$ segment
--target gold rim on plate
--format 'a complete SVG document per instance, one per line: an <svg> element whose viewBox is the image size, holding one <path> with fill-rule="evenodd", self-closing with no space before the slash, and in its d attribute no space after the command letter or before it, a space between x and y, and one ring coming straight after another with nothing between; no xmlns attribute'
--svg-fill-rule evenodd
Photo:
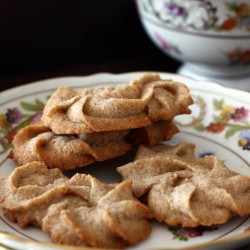
<svg viewBox="0 0 250 250"><path fill-rule="evenodd" d="M51 243L37 242L25 239L15 235L13 235L7 232L0 231L0 239L4 250L4 246L8 247L8 246L13 248L12 245L8 242L15 242L15 244L19 244L24 245L27 247L29 246L33 248L38 247L42 248L40 247L56 250L56 249L67 250L90 250L88 249L96 250L101 248L96 248L80 246L75 246L63 245ZM233 236L220 239L205 243L197 244L192 246L180 248L168 248L170 247L155 249L156 250L200 250L205 248L206 247L219 246L227 243L234 242L240 240L249 239L249 243L250 241L250 231L245 231L244 233L238 234Z"/></svg>

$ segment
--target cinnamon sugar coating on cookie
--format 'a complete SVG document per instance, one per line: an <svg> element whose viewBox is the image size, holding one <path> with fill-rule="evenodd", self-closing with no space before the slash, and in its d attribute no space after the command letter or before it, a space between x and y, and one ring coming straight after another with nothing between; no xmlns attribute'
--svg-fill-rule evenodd
<svg viewBox="0 0 250 250"><path fill-rule="evenodd" d="M90 133L104 131L108 131L125 130L135 128L144 127L149 125L154 122L172 120L177 115L191 113L188 107L192 102L188 89L184 84L168 80L162 80L158 74L152 74L148 73L132 81L127 85L119 87L115 87L91 89L78 92L71 88L61 87L56 90L46 104L42 118L44 125L50 128L54 132L58 134L75 134Z"/></svg>
<svg viewBox="0 0 250 250"><path fill-rule="evenodd" d="M147 195L147 205L152 209L154 218L169 225L179 225L183 227L196 227L200 225L208 226L225 223L232 217L237 215L242 216L250 214L250 176L246 176L232 171L227 168L224 163L214 156L207 156L203 158L197 158L194 152L195 148L194 144L182 143L176 146L159 145L148 148L142 146L139 150L135 161L118 168L118 172L122 175L123 180L131 180L133 183L133 192L138 198Z"/></svg>
<svg viewBox="0 0 250 250"><path fill-rule="evenodd" d="M14 138L13 143L14 148L11 156L14 161L21 165L34 161L43 161L47 166L59 168L63 170L86 166L97 161L104 161L125 154L135 146L142 144L154 145L162 141L171 139L174 134L178 132L177 127L172 122L164 121L156 122L146 127L121 131L111 131L80 135L58 135L53 132L42 124L37 124L29 125L19 131Z"/></svg>
<svg viewBox="0 0 250 250"><path fill-rule="evenodd" d="M48 233L54 243L73 245L97 247L110 248L122 248L128 245L133 245L148 237L151 231L151 226L148 220L152 217L150 209L138 201L132 194L131 181L126 181L115 184L106 184L89 175L80 174L76 174L70 179L63 175L59 169L48 169L42 162L34 162L16 168L9 177L0 180L0 205L4 212L4 215L11 221L17 221L21 227L25 227L30 224L41 227L44 232Z"/></svg>

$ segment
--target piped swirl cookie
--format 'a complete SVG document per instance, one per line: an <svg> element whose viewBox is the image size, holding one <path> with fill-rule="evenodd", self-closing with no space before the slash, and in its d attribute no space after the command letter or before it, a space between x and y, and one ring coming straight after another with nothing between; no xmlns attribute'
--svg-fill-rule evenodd
<svg viewBox="0 0 250 250"><path fill-rule="evenodd" d="M152 217L150 209L138 201L132 194L131 181L126 181L116 184L106 184L89 175L80 174L76 174L70 179L63 175L59 169L49 169L41 162L36 161L19 167L14 170L9 177L0 180L0 206L3 210L6 217L13 222L17 221L20 227L25 227L30 224L41 227L43 231L49 234L53 242L63 244L109 248L122 248L128 245L133 245L148 237L151 231L151 226L148 220Z"/></svg>
<svg viewBox="0 0 250 250"><path fill-rule="evenodd" d="M237 215L242 216L250 214L250 176L241 175L228 169L216 156L207 156L203 158L197 158L194 152L195 148L194 144L182 143L176 146L159 145L148 148L141 146L139 150L135 161L122 166L117 169L122 176L124 180L131 180L133 184L133 192L137 198L146 197L148 207L152 209L154 218L160 222L164 222L170 225L179 225L183 227L196 227L200 225L208 226L225 223L232 217Z"/></svg>
<svg viewBox="0 0 250 250"><path fill-rule="evenodd" d="M57 134L82 134L106 131L111 131L124 130L148 126L153 123L159 121L171 121L176 115L191 113L188 107L192 102L192 98L190 97L189 90L184 84L170 80L162 80L158 74L152 74L148 73L132 81L127 85L119 87L113 87L90 89L79 92L71 88L63 87L58 88L52 95L46 104L42 118L43 124Z"/></svg>
<svg viewBox="0 0 250 250"><path fill-rule="evenodd" d="M90 134L68 135L57 135L41 123L37 124L29 125L22 129L16 134L12 143L14 148L10 156L19 166L33 161L43 161L50 168L56 167L63 170L86 166L97 161L104 161L124 154L130 150L135 146L142 144L153 145L165 140L169 140L178 130L174 123L166 121L159 121L161 122L156 122L146 127L128 130L100 132Z"/></svg>

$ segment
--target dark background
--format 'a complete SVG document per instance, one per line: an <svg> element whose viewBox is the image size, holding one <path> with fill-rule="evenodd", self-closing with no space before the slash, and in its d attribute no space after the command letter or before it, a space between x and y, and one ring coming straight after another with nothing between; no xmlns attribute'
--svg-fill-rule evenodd
<svg viewBox="0 0 250 250"><path fill-rule="evenodd" d="M112 0L106 1L94 0L9 0L0 2L0 82L1 90L20 84L36 80L52 77L71 75L85 75L98 72L106 72L117 73L144 70L153 70L175 72L180 64L163 54L149 39L143 29L136 11L136 6L134 0Z"/></svg>

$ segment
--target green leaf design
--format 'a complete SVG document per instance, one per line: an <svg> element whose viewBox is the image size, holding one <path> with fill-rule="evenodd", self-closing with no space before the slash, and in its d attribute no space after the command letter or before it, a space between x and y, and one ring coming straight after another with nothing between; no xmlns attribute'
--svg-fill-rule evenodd
<svg viewBox="0 0 250 250"><path fill-rule="evenodd" d="M221 26L214 26L213 28L215 31L220 32L222 30Z"/></svg>
<svg viewBox="0 0 250 250"><path fill-rule="evenodd" d="M181 233L179 229L174 227L168 227L168 230L174 235L174 239L179 239L181 241L188 241L189 238L185 235Z"/></svg>
<svg viewBox="0 0 250 250"><path fill-rule="evenodd" d="M227 15L228 19L235 19L237 22L237 17L236 19L235 15L231 14L229 14Z"/></svg>
<svg viewBox="0 0 250 250"><path fill-rule="evenodd" d="M38 108L39 107L41 111L44 107L46 105L41 101L38 99L36 99L35 102Z"/></svg>
<svg viewBox="0 0 250 250"><path fill-rule="evenodd" d="M1 130L0 128L0 134L7 134L9 131L10 130L6 128L2 128Z"/></svg>
<svg viewBox="0 0 250 250"><path fill-rule="evenodd" d="M180 235L179 238L180 241L188 241L188 237L183 235Z"/></svg>
<svg viewBox="0 0 250 250"><path fill-rule="evenodd" d="M243 26L243 20L245 19L239 18L238 19L238 25L241 29Z"/></svg>
<svg viewBox="0 0 250 250"><path fill-rule="evenodd" d="M11 144L7 142L2 138L0 136L0 144L2 147L1 152L0 150L0 154L3 154L4 153L11 148L12 148L12 144Z"/></svg>
<svg viewBox="0 0 250 250"><path fill-rule="evenodd" d="M21 105L23 109L30 111L41 111L44 107L44 103L42 102L38 99L36 99L34 104L32 103L25 102L21 102Z"/></svg>
<svg viewBox="0 0 250 250"><path fill-rule="evenodd" d="M216 122L221 122L221 120L222 120L220 116L216 115L213 116L213 121Z"/></svg>
<svg viewBox="0 0 250 250"><path fill-rule="evenodd" d="M225 134L225 138L228 139L234 135L236 133L242 130L242 128L238 126L230 126L232 127L228 128Z"/></svg>
<svg viewBox="0 0 250 250"><path fill-rule="evenodd" d="M224 100L223 99L219 100L218 99L214 99L213 101L213 105L216 110L218 110L222 109L222 108L224 104Z"/></svg>
<svg viewBox="0 0 250 250"><path fill-rule="evenodd" d="M226 6L228 10L233 11L237 8L237 4L235 3L225 3L225 7Z"/></svg>
<svg viewBox="0 0 250 250"><path fill-rule="evenodd" d="M35 104L33 104L25 102L21 102L21 105L23 109L30 111L37 111L37 108Z"/></svg>
<svg viewBox="0 0 250 250"><path fill-rule="evenodd" d="M201 132L205 131L206 127L202 124L200 124L194 127L197 131Z"/></svg>
<svg viewBox="0 0 250 250"><path fill-rule="evenodd" d="M142 7L145 12L149 12L148 9L147 3L144 1L142 1Z"/></svg>

